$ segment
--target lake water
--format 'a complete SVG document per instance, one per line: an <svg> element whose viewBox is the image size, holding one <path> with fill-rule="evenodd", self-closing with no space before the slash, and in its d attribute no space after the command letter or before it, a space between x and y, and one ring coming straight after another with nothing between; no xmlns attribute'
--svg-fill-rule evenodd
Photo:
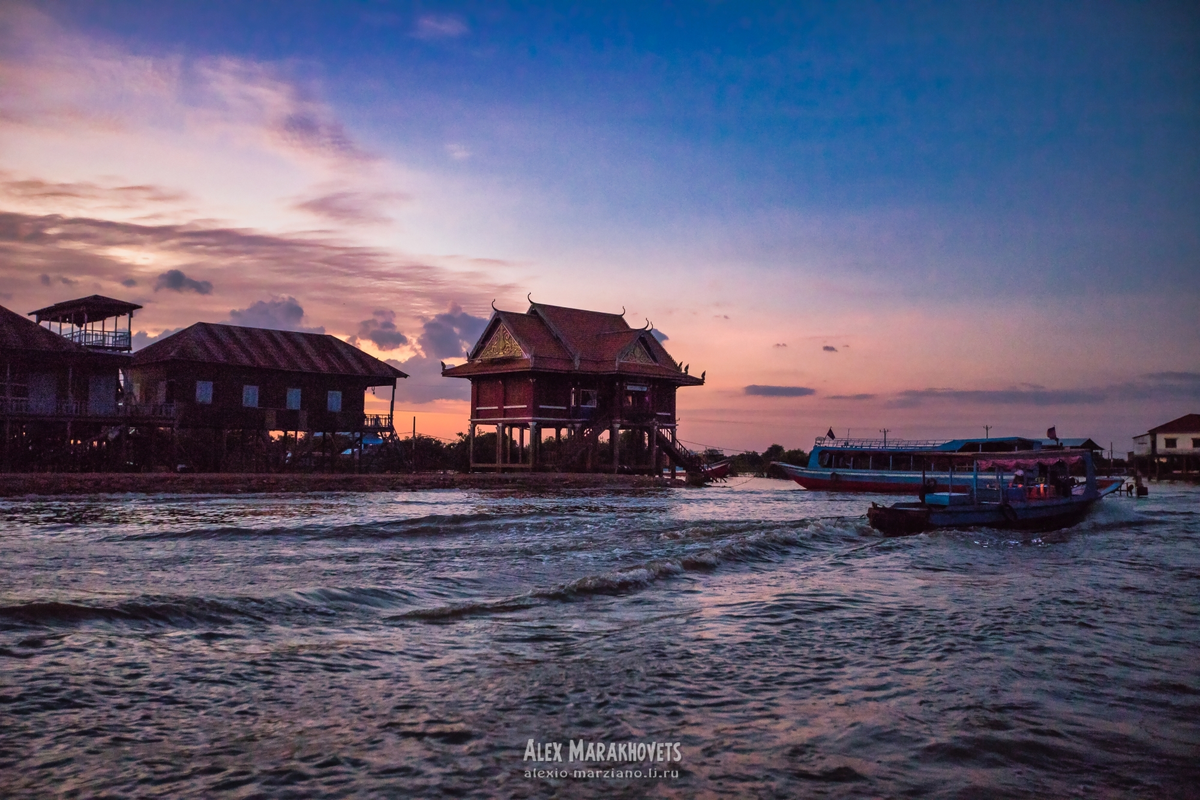
<svg viewBox="0 0 1200 800"><path fill-rule="evenodd" d="M873 497L814 493L781 481L733 479L728 487L525 495L476 491L219 497L121 496L0 500L0 796L563 797L1195 796L1200 782L1200 490L1153 484L1149 499L1109 498L1079 527L1026 540L987 529L884 540L861 517ZM531 739L535 756L561 752L562 763L526 760Z"/></svg>

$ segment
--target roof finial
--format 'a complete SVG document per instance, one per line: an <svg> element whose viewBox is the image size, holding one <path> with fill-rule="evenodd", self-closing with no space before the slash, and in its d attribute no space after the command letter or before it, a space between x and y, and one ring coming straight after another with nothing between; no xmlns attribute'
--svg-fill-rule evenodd
<svg viewBox="0 0 1200 800"><path fill-rule="evenodd" d="M648 318L644 318L646 319L646 326L643 330L649 331L653 329L653 325Z"/></svg>
<svg viewBox="0 0 1200 800"><path fill-rule="evenodd" d="M531 298L531 292L527 293L527 300L530 304L534 304Z"/></svg>
<svg viewBox="0 0 1200 800"><path fill-rule="evenodd" d="M620 315L623 317L625 315L626 311L625 307L623 305L622 307L622 311Z"/></svg>
<svg viewBox="0 0 1200 800"><path fill-rule="evenodd" d="M498 311L498 309L496 309L495 303L495 299L493 299L492 303L491 301L491 306L493 310L494 311Z"/></svg>

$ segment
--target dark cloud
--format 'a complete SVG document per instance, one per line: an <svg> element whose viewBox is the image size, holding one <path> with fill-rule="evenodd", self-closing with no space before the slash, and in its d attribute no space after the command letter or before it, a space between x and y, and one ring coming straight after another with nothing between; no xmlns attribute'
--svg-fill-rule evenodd
<svg viewBox="0 0 1200 800"><path fill-rule="evenodd" d="M44 273L39 276L39 282L44 286L51 286L57 279L57 282L69 287L76 285L77 281L71 279L61 275L54 279L49 275Z"/></svg>
<svg viewBox="0 0 1200 800"><path fill-rule="evenodd" d="M294 204L293 208L304 211L335 222L357 225L375 225L391 223L392 219L384 214L380 208L389 204L407 201L410 197L401 193L373 193L344 191L327 194Z"/></svg>
<svg viewBox="0 0 1200 800"><path fill-rule="evenodd" d="M206 223L150 225L57 215L32 215L0 211L0 284L43 273L43 285L51 285L53 275L65 274L116 283L128 278L133 263L112 254L118 250L158 255L181 264L202 264L207 276L221 276L222 290L261 295L287 288L317 285L325 287L324 295L352 295L385 287L387 291L438 305L463 294L465 285L482 298L503 295L514 287L493 282L485 272L450 271L379 248L349 245L335 240L307 235L270 235L247 229L221 227Z"/></svg>
<svg viewBox="0 0 1200 800"><path fill-rule="evenodd" d="M785 348L787 347L786 343L776 343L772 346L775 348Z"/></svg>
<svg viewBox="0 0 1200 800"><path fill-rule="evenodd" d="M51 286L52 280L49 275L43 273L39 277L40 283L44 286Z"/></svg>
<svg viewBox="0 0 1200 800"><path fill-rule="evenodd" d="M408 338L396 328L394 321L396 316L394 312L389 310L375 310L372 318L361 322L357 336L351 338L351 344L357 345L360 339L370 340L378 349L386 351L393 350L408 343Z"/></svg>
<svg viewBox="0 0 1200 800"><path fill-rule="evenodd" d="M838 352L836 348L832 346L826 345L822 349L826 352L834 352L834 353Z"/></svg>
<svg viewBox="0 0 1200 800"><path fill-rule="evenodd" d="M1200 383L1200 373L1196 372L1168 372L1149 373L1143 376L1146 380L1157 382L1186 383Z"/></svg>
<svg viewBox="0 0 1200 800"><path fill-rule="evenodd" d="M470 385L468 380L441 377L441 360L449 358L461 358L483 332L488 319L467 314L457 303L451 303L447 311L426 320L417 342L423 353L402 362L394 360L387 361L410 375L408 379L400 382L396 398L414 403L424 403L440 399L467 400L470 396Z"/></svg>
<svg viewBox="0 0 1200 800"><path fill-rule="evenodd" d="M127 278L120 281L120 284L125 287L130 288L137 286L137 281L133 278Z"/></svg>
<svg viewBox="0 0 1200 800"><path fill-rule="evenodd" d="M155 286L155 292L164 289L179 292L193 292L203 295L211 294L213 287L210 281L190 279L180 269L172 269L158 276Z"/></svg>
<svg viewBox="0 0 1200 800"><path fill-rule="evenodd" d="M877 395L868 393L858 393L860 394L846 395L832 395L828 396L828 399L835 400L842 400L859 401L875 399Z"/></svg>
<svg viewBox="0 0 1200 800"><path fill-rule="evenodd" d="M289 295L254 302L244 309L234 309L229 312L229 320L232 324L247 327L253 327L314 333L325 333L324 327L307 327L302 324L305 312L297 300Z"/></svg>
<svg viewBox="0 0 1200 800"><path fill-rule="evenodd" d="M815 394L815 390L810 388L798 386L747 385L744 389L745 395L769 397L801 397Z"/></svg>
<svg viewBox="0 0 1200 800"><path fill-rule="evenodd" d="M651 332L654 337L661 343L662 342L668 341L670 337L662 331L656 329L652 329Z"/></svg>

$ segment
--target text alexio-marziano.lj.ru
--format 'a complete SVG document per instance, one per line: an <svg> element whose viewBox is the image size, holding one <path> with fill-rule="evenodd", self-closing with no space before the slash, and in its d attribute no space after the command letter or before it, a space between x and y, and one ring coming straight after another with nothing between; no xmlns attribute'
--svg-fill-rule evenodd
<svg viewBox="0 0 1200 800"><path fill-rule="evenodd" d="M569 740L565 761L587 763L639 762L677 763L682 760L680 742L607 742L590 742L583 740ZM527 741L523 761L543 763L564 762L563 742L537 742L532 738ZM529 770L526 777L542 777ZM565 773L560 777L569 777Z"/></svg>

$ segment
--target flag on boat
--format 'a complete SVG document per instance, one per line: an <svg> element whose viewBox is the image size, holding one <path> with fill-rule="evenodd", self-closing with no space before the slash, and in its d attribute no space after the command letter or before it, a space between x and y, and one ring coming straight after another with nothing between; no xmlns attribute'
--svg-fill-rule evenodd
<svg viewBox="0 0 1200 800"><path fill-rule="evenodd" d="M836 439L836 437L832 428L829 428L829 429L826 436L830 439Z"/></svg>
<svg viewBox="0 0 1200 800"><path fill-rule="evenodd" d="M1051 426L1047 431L1047 439L1053 439L1057 440L1058 438L1056 434L1056 426Z"/></svg>

